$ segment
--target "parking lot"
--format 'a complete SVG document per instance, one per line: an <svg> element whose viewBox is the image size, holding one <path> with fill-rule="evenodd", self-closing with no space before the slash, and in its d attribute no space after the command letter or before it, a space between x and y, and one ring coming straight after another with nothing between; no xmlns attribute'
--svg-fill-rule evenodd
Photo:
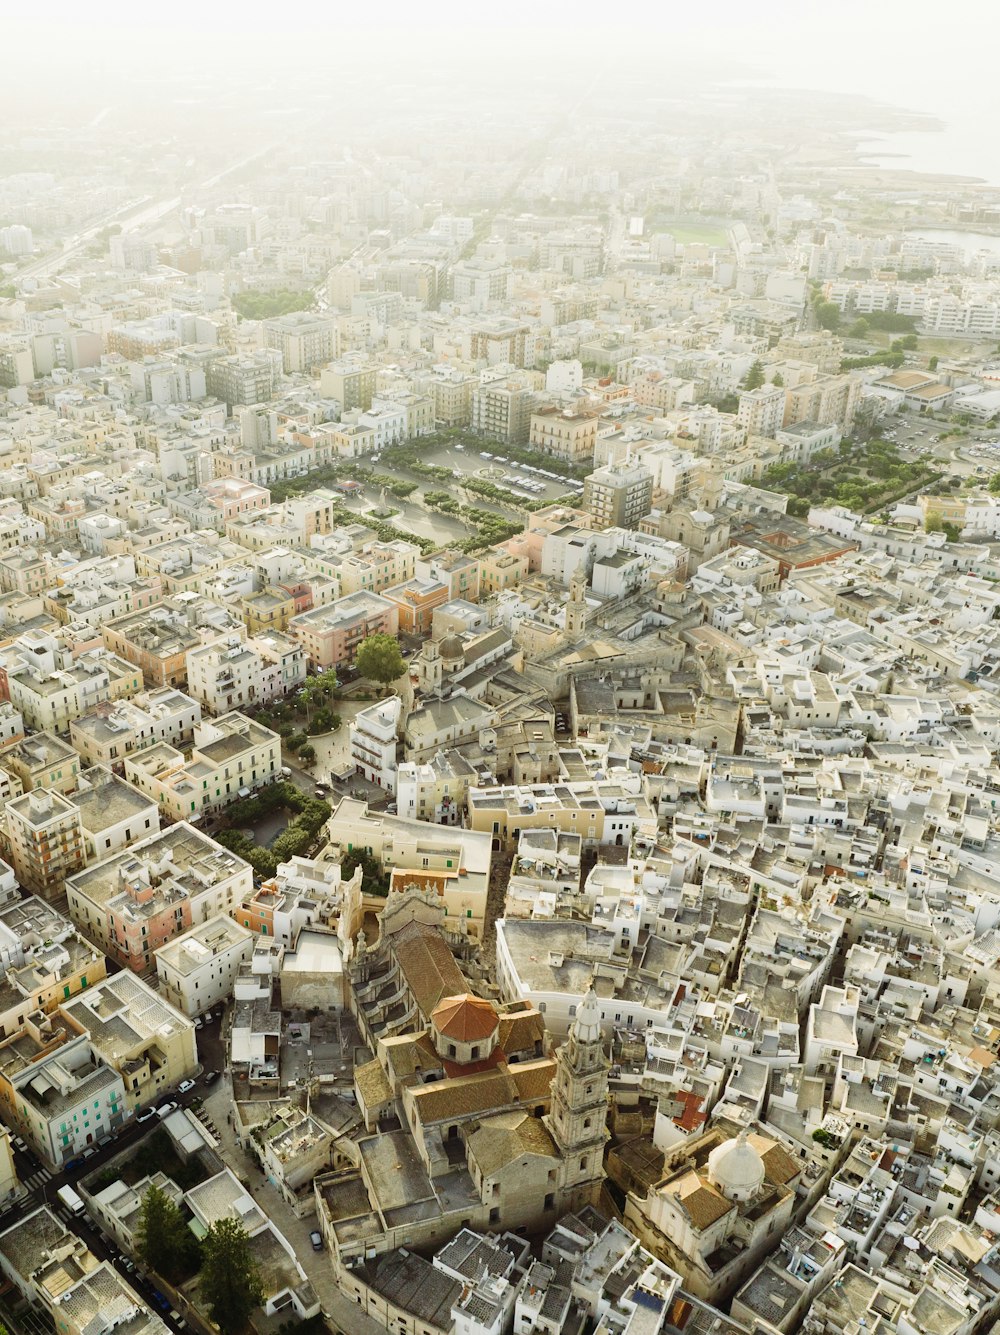
<svg viewBox="0 0 1000 1335"><path fill-rule="evenodd" d="M439 448L426 454L426 462L451 470L456 483L460 485L463 477L471 475L480 477L509 492L513 503L529 499L553 501L572 492L582 494L582 483L559 477L552 468L540 473L537 466L521 464L505 455L502 446L493 445L489 442L471 442L463 446L459 444ZM470 503L478 503L481 499L470 493Z"/></svg>

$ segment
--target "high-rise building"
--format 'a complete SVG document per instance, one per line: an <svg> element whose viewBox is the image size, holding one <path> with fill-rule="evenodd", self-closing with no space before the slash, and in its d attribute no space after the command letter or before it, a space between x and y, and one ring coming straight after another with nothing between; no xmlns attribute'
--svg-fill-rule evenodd
<svg viewBox="0 0 1000 1335"><path fill-rule="evenodd" d="M336 354L337 346L336 324L333 319L305 312L294 312L263 321L265 347L281 352L283 369L286 374L308 371L327 362Z"/></svg>
<svg viewBox="0 0 1000 1335"><path fill-rule="evenodd" d="M785 392L783 388L770 385L763 385L755 389L745 391L740 394L737 416L739 422L745 429L748 436L753 435L773 438L776 432L783 424L785 409Z"/></svg>
<svg viewBox="0 0 1000 1335"><path fill-rule="evenodd" d="M651 508L653 488L653 475L649 468L640 462L626 461L619 464L612 464L594 471L585 480L581 507L594 516L595 527L601 529L612 527L634 529Z"/></svg>
<svg viewBox="0 0 1000 1335"><path fill-rule="evenodd" d="M373 364L357 361L342 360L330 364L321 372L320 391L323 396L334 398L340 402L342 414L358 408L364 411L370 410L376 387L376 368Z"/></svg>
<svg viewBox="0 0 1000 1335"><path fill-rule="evenodd" d="M482 436L510 444L524 444L528 441L531 418L531 410L536 398L526 378L510 369L506 371L483 372L480 383L473 392L471 424L473 430Z"/></svg>
<svg viewBox="0 0 1000 1335"><path fill-rule="evenodd" d="M56 791L36 789L7 804L5 811L15 873L23 888L51 901L63 895L65 879L84 867L85 850L81 816L78 807Z"/></svg>
<svg viewBox="0 0 1000 1335"><path fill-rule="evenodd" d="M250 405L268 401L274 396L281 373L281 359L279 354L268 350L247 355L239 354L214 358L207 366L206 379L208 393L225 401L230 409L235 405Z"/></svg>

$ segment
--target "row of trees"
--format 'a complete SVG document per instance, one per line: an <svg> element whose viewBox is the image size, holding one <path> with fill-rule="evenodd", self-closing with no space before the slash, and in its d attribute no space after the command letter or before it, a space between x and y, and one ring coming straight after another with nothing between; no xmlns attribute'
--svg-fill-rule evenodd
<svg viewBox="0 0 1000 1335"><path fill-rule="evenodd" d="M245 1328L253 1311L263 1302L265 1296L261 1273L251 1251L249 1236L237 1220L225 1218L212 1223L200 1245L191 1231L178 1205L160 1187L152 1186L144 1194L136 1236L136 1253L141 1263L174 1285L198 1273L200 1292L211 1317L225 1335L236 1335Z"/></svg>

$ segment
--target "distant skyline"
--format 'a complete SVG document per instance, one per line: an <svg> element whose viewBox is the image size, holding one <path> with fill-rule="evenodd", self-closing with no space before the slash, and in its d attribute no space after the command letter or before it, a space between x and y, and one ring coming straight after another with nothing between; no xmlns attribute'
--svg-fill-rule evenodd
<svg viewBox="0 0 1000 1335"><path fill-rule="evenodd" d="M886 151L915 150L929 169L979 175L1000 184L1000 148L994 142L1000 99L992 67L1000 35L1000 11L978 0L941 4L851 0L832 8L786 1L750 6L737 0L721 0L707 8L646 3L617 12L590 0L572 6L513 0L502 11L446 0L417 4L387 0L375 10L357 5L243 3L199 4L185 0L151 9L115 0L86 7L55 0L38 16L3 14L5 48L16 57L5 63L0 109L14 117L93 102L135 98L147 106L171 87L201 83L256 96L275 110L322 95L324 84L348 83L376 101L385 93L384 77L431 82L446 74L496 96L507 85L529 103L532 86L549 93L589 66L606 86L620 68L625 89L638 68L669 89L715 77L866 96L943 120L948 134L917 142L897 140Z"/></svg>

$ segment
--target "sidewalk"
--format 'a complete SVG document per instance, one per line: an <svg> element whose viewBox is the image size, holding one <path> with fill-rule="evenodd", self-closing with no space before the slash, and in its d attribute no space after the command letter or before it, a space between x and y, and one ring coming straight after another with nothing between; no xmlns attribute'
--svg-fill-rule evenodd
<svg viewBox="0 0 1000 1335"><path fill-rule="evenodd" d="M236 1142L229 1119L232 1103L231 1085L227 1076L223 1076L204 1098L204 1105L210 1114L220 1137L222 1157L234 1173L249 1184L252 1194L290 1244L315 1291L332 1326L346 1335L385 1335L385 1329L342 1294L335 1279L331 1257L326 1249L319 1253L313 1250L309 1235L318 1225L313 1215L298 1219L278 1191L267 1181L258 1165Z"/></svg>

